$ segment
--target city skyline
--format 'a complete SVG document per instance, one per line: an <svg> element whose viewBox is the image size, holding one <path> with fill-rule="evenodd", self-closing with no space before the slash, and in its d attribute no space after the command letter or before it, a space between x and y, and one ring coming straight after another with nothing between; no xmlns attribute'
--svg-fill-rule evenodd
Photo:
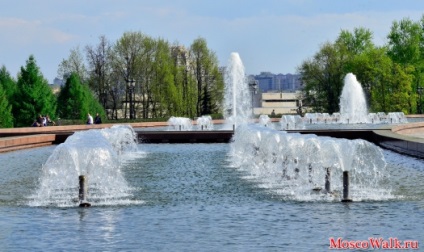
<svg viewBox="0 0 424 252"><path fill-rule="evenodd" d="M5 66L14 78L31 53L35 58L45 78L51 83L57 75L58 64L69 56L70 50L79 46L81 50L87 45L97 45L99 36L104 35L113 43L127 31L139 31L154 38L163 38L172 43L176 42L187 47L197 38L201 37L206 39L209 48L216 53L220 66L225 66L232 52L238 52L244 64L246 73L255 75L265 71L279 74L296 73L296 69L302 62L315 54L323 43L335 40L341 30L352 30L359 27L370 29L374 35L373 43L380 46L387 42L386 37L393 22L406 18L417 21L422 17L423 3L411 0L402 1L390 0L383 3L377 0L340 1L334 0L313 1L309 0L286 0L242 1L238 0L216 1L195 1L191 0L169 1L162 0L152 1L118 0L64 1L43 0L39 1L22 0L17 2L6 2L0 12L0 39L2 43L0 50L0 66Z"/></svg>

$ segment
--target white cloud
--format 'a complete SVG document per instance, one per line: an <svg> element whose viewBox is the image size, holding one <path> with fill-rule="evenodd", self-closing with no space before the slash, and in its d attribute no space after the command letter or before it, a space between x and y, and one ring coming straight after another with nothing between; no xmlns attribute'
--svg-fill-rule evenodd
<svg viewBox="0 0 424 252"><path fill-rule="evenodd" d="M46 25L40 20L29 20L14 18L0 18L0 38L4 46L5 45L20 45L41 44L64 43L68 42L75 38L76 36L62 31Z"/></svg>

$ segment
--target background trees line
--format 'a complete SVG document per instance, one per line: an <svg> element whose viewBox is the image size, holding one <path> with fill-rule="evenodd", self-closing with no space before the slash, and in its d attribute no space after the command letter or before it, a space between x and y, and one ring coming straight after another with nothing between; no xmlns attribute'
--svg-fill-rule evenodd
<svg viewBox="0 0 424 252"><path fill-rule="evenodd" d="M364 89L371 111L378 112L388 112L401 111L407 114L416 113L422 113L423 105L420 93L423 87L424 59L424 16L418 21L413 21L407 18L398 21L394 21L387 37L387 44L383 46L375 46L372 41L373 34L370 30L363 28L355 28L352 32L345 30L341 31L336 41L324 43L313 57L304 61L298 68L298 72L301 74L304 87L302 94L305 99L304 103L318 112L327 112L331 113L339 111L339 99L343 86L343 80L346 74L350 72L354 73Z"/></svg>
<svg viewBox="0 0 424 252"><path fill-rule="evenodd" d="M36 63L34 56L30 56L25 65L21 69L16 81L10 74L4 65L0 70L0 127L17 127L30 126L35 118L40 114L49 115L53 120L58 118L67 119L78 119L85 121L88 113L99 113L104 119L107 114L110 119L118 119L118 111L122 111L125 118L129 117L129 93L128 83L134 81L135 85L132 94L134 102L134 113L136 118L165 118L171 116L179 116L194 117L208 114L221 113L221 105L224 87L223 76L218 69L218 61L214 53L207 46L206 40L202 38L196 39L188 49L178 44L172 44L162 39L154 39L139 32L126 32L115 43L111 43L105 36L100 36L98 45L88 45L82 50L78 47L71 50L69 57L61 62L58 68L58 75L66 81L59 94L55 96Z"/></svg>
<svg viewBox="0 0 424 252"><path fill-rule="evenodd" d="M68 59L63 60L59 67L58 74L67 77L71 73L75 73L80 77L80 81L88 85L104 108L108 109L110 120L119 118L118 111L123 111L125 119L129 117L129 101L133 101L135 117L148 118L162 118L172 116L179 116L194 117L208 114L221 113L221 106L224 84L222 75L219 70L217 57L208 47L205 39L199 38L194 41L189 49L177 44L172 45L164 39L154 39L139 32L127 32L113 44L104 36L100 36L98 45L89 45L84 48L86 62L83 53L78 47L72 50ZM133 81L135 85L131 91L127 86Z"/></svg>
<svg viewBox="0 0 424 252"><path fill-rule="evenodd" d="M176 116L194 117L206 114L220 113L224 87L223 76L219 70L216 56L207 46L206 40L198 38L187 49L177 43L172 44L162 39L154 39L139 32L126 32L115 43L111 43L105 36L100 36L98 45L88 45L82 50L78 47L71 50L68 58L63 60L59 66L58 74L66 79L66 83L56 98L36 63L35 58L31 55L15 80L3 65L0 69L0 127L14 127L29 126L38 114L49 114L52 119L59 117L64 118L85 120L87 112L98 113L105 117L105 108L109 110L109 119L117 119L119 109L127 118L129 94L128 82L135 80L134 92L136 117L153 118ZM423 85L424 57L424 16L418 21L413 21L407 18L393 23L385 46L377 46L372 43L372 31L364 28L357 28L352 31L342 30L335 42L324 43L313 57L304 61L298 68L304 84L303 95L304 103L316 111L333 113L339 110L339 99L343 86L344 76L350 72L354 73L364 88L372 111L402 111L407 114L421 112L423 103L418 92Z"/></svg>

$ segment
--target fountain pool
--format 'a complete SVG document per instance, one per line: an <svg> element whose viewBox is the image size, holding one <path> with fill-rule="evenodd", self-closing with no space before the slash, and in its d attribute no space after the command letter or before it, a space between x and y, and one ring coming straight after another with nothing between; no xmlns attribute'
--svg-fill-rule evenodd
<svg viewBox="0 0 424 252"><path fill-rule="evenodd" d="M376 188L389 194L371 198L363 197L360 202L346 204L317 195L313 198L295 197L276 182L276 173L261 173L247 165L234 162L232 153L234 146L229 144L139 144L136 152L131 155L122 155L119 161L121 174L131 194L125 196L125 201L118 197L105 204L94 205L90 208L44 204L34 205L33 193L38 191L44 176L43 166L55 151L55 146L10 152L0 155L0 217L0 248L5 251L17 250L50 251L70 250L137 251L236 251L323 251L329 248L331 237L353 240L366 240L370 237L386 239L393 238L423 241L424 225L424 165L423 161L380 150L387 165L383 168L388 177ZM265 166L270 172L272 167ZM75 185L79 179L75 176Z"/></svg>

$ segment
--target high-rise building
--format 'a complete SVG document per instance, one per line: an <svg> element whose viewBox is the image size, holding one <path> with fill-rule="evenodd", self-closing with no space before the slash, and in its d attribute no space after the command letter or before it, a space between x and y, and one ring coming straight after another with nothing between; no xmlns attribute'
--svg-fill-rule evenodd
<svg viewBox="0 0 424 252"><path fill-rule="evenodd" d="M300 75L296 74L275 74L268 72L262 72L258 75L254 75L253 78L258 81L259 89L263 92L293 92L301 89L301 84Z"/></svg>

